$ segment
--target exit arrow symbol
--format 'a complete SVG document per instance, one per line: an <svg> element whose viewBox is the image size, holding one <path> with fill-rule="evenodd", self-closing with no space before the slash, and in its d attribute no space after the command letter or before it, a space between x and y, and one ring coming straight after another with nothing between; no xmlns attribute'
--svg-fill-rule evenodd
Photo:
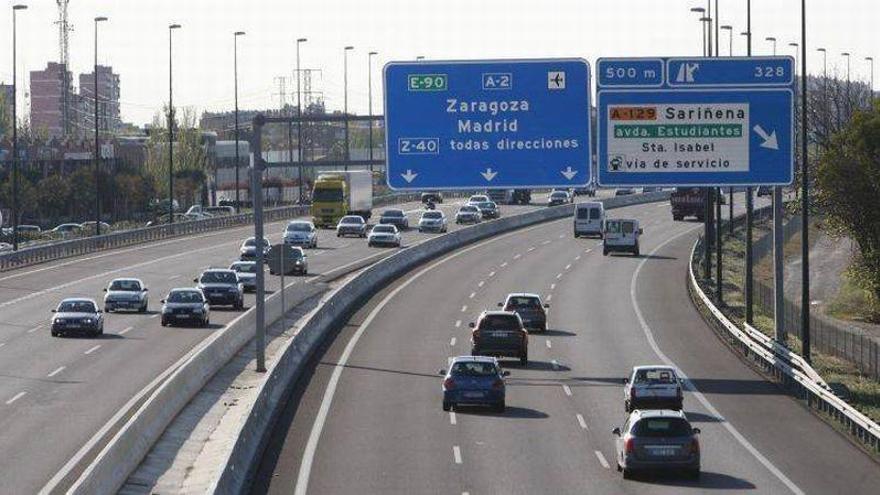
<svg viewBox="0 0 880 495"><path fill-rule="evenodd" d="M578 173L575 169L574 171L571 166L568 166L567 169L561 172L564 177L568 180L572 180Z"/></svg>
<svg viewBox="0 0 880 495"><path fill-rule="evenodd" d="M485 172L481 172L481 174L486 180L490 182L497 176L497 172L493 172L491 168L489 166Z"/></svg>
<svg viewBox="0 0 880 495"><path fill-rule="evenodd" d="M775 130L768 135L766 131L759 125L755 125L753 129L758 136L765 141L759 145L764 148L775 150L779 150L778 142Z"/></svg>
<svg viewBox="0 0 880 495"><path fill-rule="evenodd" d="M418 174L414 173L409 169L408 168L405 174L401 174L402 178L408 183L410 183L416 178Z"/></svg>

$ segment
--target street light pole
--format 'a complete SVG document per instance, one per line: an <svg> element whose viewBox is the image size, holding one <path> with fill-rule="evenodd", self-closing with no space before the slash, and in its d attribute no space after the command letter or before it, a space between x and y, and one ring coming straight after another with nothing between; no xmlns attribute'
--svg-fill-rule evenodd
<svg viewBox="0 0 880 495"><path fill-rule="evenodd" d="M307 42L307 38L298 38L296 41L296 68L297 90L297 115L299 118L297 125L297 146L299 167L298 168L299 196L298 205L304 205L303 190L303 150L302 141L303 141L302 126L301 76L300 61L300 44Z"/></svg>
<svg viewBox="0 0 880 495"><path fill-rule="evenodd" d="M169 143L169 167L168 171L169 175L169 202L168 206L169 210L169 224L173 224L174 220L173 167L174 118L173 95L173 86L172 41L172 34L174 30L182 28L180 24L171 24L169 27L169 98L168 121Z"/></svg>
<svg viewBox="0 0 880 495"><path fill-rule="evenodd" d="M703 51L702 55L706 57L706 49L707 45L706 34L706 19L707 19L705 15L706 9L702 7L694 7L689 10L695 13L701 14L699 20L701 24L702 46Z"/></svg>
<svg viewBox="0 0 880 495"><path fill-rule="evenodd" d="M806 0L802 0L801 5L802 9L801 24L801 61L802 65L801 72L801 133L802 193L802 288L801 311L801 336L803 357L809 364L811 360L810 307L809 239L809 190L808 149L808 116L807 112L808 98L808 92L806 22Z"/></svg>
<svg viewBox="0 0 880 495"><path fill-rule="evenodd" d="M354 49L353 45L344 47L344 121L345 127L344 131L345 145L344 157L346 162L344 169L348 171L348 163L350 160L350 148L349 127L348 104L348 65L347 60L348 56L348 52Z"/></svg>
<svg viewBox="0 0 880 495"><path fill-rule="evenodd" d="M18 250L18 224L19 220L18 201L19 174L18 165L19 157L17 145L17 40L17 31L16 18L17 11L27 9L26 5L18 4L13 6L13 80L12 117L12 149L13 153L12 162L12 194L13 198L12 211L12 236L13 250Z"/></svg>
<svg viewBox="0 0 880 495"><path fill-rule="evenodd" d="M846 97L847 119L851 118L852 114L851 101L851 97L850 70L850 66L851 54L848 52L844 52L840 54L845 57L847 62L846 77Z"/></svg>
<svg viewBox="0 0 880 495"><path fill-rule="evenodd" d="M754 320L753 305L753 213L754 209L753 194L753 187L750 186L746 188L746 228L745 251L745 288L744 292L745 306L745 319L747 323L753 324ZM746 30L743 34L747 37L747 56L751 58L752 52L751 9L751 0L747 0L747 25Z"/></svg>
<svg viewBox="0 0 880 495"><path fill-rule="evenodd" d="M830 116L830 110L828 106L827 89L827 49L823 47L816 50L823 54L823 122L824 128L822 136L823 136L823 147L824 149L827 142L830 124L829 120Z"/></svg>
<svg viewBox="0 0 880 495"><path fill-rule="evenodd" d="M730 25L724 25L719 27L721 28L719 29L727 31L729 35L729 51L728 56L731 57L733 56L733 27Z"/></svg>
<svg viewBox="0 0 880 495"><path fill-rule="evenodd" d="M711 246L712 242L711 233L711 217L710 219L711 208L709 200L711 188L704 188L702 190L702 194L705 203L704 208L704 232L703 237L704 241L703 262L703 277L708 281L711 277ZM705 15L706 9L702 7L694 7L689 10L695 13L701 14L700 20L702 31L703 57L707 56L707 50L708 46L707 39L707 25L708 17Z"/></svg>
<svg viewBox="0 0 880 495"><path fill-rule="evenodd" d="M869 62L870 81L869 96L869 108L873 102L874 96L874 61L873 57L865 57L865 60Z"/></svg>
<svg viewBox="0 0 880 495"><path fill-rule="evenodd" d="M100 162L99 129L99 114L98 107L99 103L98 82L98 22L108 21L108 17L96 17L94 20L94 88L94 111L95 125L94 129L95 147L94 155L95 159L94 169L95 177L95 236L101 236L101 219L100 188Z"/></svg>
<svg viewBox="0 0 880 495"><path fill-rule="evenodd" d="M773 50L772 48L772 53L775 57L777 54L777 39L774 37L766 37L765 40L771 42L772 44Z"/></svg>
<svg viewBox="0 0 880 495"><path fill-rule="evenodd" d="M733 218L734 214L734 194L733 187L730 187L728 191L728 202L729 212L728 232L729 236L733 236L734 230ZM729 33L729 51L728 56L733 57L733 27L730 25L724 25L719 28L726 31Z"/></svg>
<svg viewBox="0 0 880 495"><path fill-rule="evenodd" d="M775 339L780 344L785 345L786 339L784 323L783 262L783 217L782 188L775 185L772 189L772 206L773 218L772 222L774 282L774 317ZM777 56L777 39L773 37L766 37L765 40L772 43L773 56Z"/></svg>
<svg viewBox="0 0 880 495"><path fill-rule="evenodd" d="M236 213L240 213L240 207L241 203L240 196L240 134L239 115L238 92L238 68L237 45L238 37L246 35L244 31L238 31L234 33L234 112L235 128L234 132L235 142L235 205Z"/></svg>
<svg viewBox="0 0 880 495"><path fill-rule="evenodd" d="M372 95L372 57L379 53L375 51L370 51L368 54L368 104L369 126L369 141L368 139L369 149L370 171L373 171L373 128L373 123L372 116L373 118Z"/></svg>

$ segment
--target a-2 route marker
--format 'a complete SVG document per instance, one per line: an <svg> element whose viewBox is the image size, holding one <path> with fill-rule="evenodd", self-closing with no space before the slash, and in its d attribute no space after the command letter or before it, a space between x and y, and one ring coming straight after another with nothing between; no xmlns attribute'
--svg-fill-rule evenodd
<svg viewBox="0 0 880 495"><path fill-rule="evenodd" d="M794 64L790 57L734 58L600 59L598 65L598 167L600 184L610 186L656 185L677 186L694 186L788 184L793 180L794 150L793 114Z"/></svg>

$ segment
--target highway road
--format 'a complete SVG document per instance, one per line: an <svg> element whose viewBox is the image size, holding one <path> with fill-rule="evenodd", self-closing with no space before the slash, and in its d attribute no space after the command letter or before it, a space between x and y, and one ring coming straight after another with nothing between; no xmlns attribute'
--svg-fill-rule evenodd
<svg viewBox="0 0 880 495"><path fill-rule="evenodd" d="M478 243L411 272L380 292L355 314L297 387L281 418L260 467L254 492L276 494L410 494L515 494L634 493L667 494L714 492L875 494L880 483L880 467L847 440L741 362L713 334L690 303L686 289L687 257L701 225L671 220L668 202L611 210L609 217L638 217L645 229L641 257L603 256L599 240L572 239L570 219L548 223ZM685 412L701 430L702 476L698 482L671 476L650 476L624 481L616 469L612 428L623 423L622 381L634 364L673 363L689 378L690 390L685 393ZM441 379L437 374L451 356L469 354L469 324L484 309L492 309L508 292L538 292L551 304L548 333L530 336L530 363L524 367L508 359L507 411L502 414L472 410L444 413L441 408Z"/></svg>
<svg viewBox="0 0 880 495"><path fill-rule="evenodd" d="M239 245L254 229L242 227L74 258L0 274L0 453L0 493L36 493L125 404L196 345L238 316L237 311L218 309L213 311L211 328L161 328L159 318L160 301L172 287L190 287L203 268L228 266L238 255ZM102 300L103 289L112 278L129 276L143 278L150 290L150 312L146 315L113 313L106 316L105 335L100 338L52 338L49 333L50 310L64 297L83 296ZM365 239L339 238L330 230L319 232L319 249L308 251L311 278L335 268L344 267L383 250L367 247ZM284 222L266 225L270 240L279 243ZM411 224L415 225L422 205L411 203L400 206L408 212ZM432 236L411 231L404 234L404 245ZM538 206L504 206L503 214L510 215ZM453 200L440 206L449 215L453 214L461 200ZM279 278L267 275L267 291L278 288ZM246 306L253 304L253 295L246 296ZM289 283L303 283L303 279L288 278Z"/></svg>

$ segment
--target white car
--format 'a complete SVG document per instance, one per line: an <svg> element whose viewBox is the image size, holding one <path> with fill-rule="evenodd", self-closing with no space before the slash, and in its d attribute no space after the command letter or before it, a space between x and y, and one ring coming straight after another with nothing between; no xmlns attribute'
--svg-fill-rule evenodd
<svg viewBox="0 0 880 495"><path fill-rule="evenodd" d="M383 224L374 226L368 236L368 247L379 246L388 246L401 247L401 236L395 225Z"/></svg>
<svg viewBox="0 0 880 495"><path fill-rule="evenodd" d="M628 252L636 256L640 256L640 250L639 239L644 230L639 227L639 220L629 219L606 220L603 241L603 255L607 255L612 252Z"/></svg>
<svg viewBox="0 0 880 495"><path fill-rule="evenodd" d="M286 226L284 234L284 243L296 246L301 246L305 248L317 248L318 244L318 240L317 231L313 223L309 221L297 220L291 222Z"/></svg>
<svg viewBox="0 0 880 495"><path fill-rule="evenodd" d="M456 214L455 220L456 224L471 224L480 223L482 220L482 212L476 205L465 205L460 208Z"/></svg>
<svg viewBox="0 0 880 495"><path fill-rule="evenodd" d="M133 278L119 278L111 281L107 288L104 289L105 294L104 299L104 311L107 313L120 310L134 310L140 313L145 313L148 309L148 289L141 280Z"/></svg>
<svg viewBox="0 0 880 495"><path fill-rule="evenodd" d="M482 194L480 195L472 195L469 199L467 203L469 205L474 205L478 203L486 202L490 201L489 197L486 195Z"/></svg>
<svg viewBox="0 0 880 495"><path fill-rule="evenodd" d="M662 409L681 410L683 405L683 392L680 380L673 367L662 365L652 365L650 366L637 366L633 368L629 379L625 379L624 396L624 406L626 413L638 409Z"/></svg>
<svg viewBox="0 0 880 495"><path fill-rule="evenodd" d="M558 190L554 190L550 195L547 202L548 206L555 206L572 203L573 201L571 195L566 191Z"/></svg>
<svg viewBox="0 0 880 495"><path fill-rule="evenodd" d="M420 233L429 232L445 233L448 229L447 219L444 213L439 210L432 210L423 212L418 224L418 229Z"/></svg>

